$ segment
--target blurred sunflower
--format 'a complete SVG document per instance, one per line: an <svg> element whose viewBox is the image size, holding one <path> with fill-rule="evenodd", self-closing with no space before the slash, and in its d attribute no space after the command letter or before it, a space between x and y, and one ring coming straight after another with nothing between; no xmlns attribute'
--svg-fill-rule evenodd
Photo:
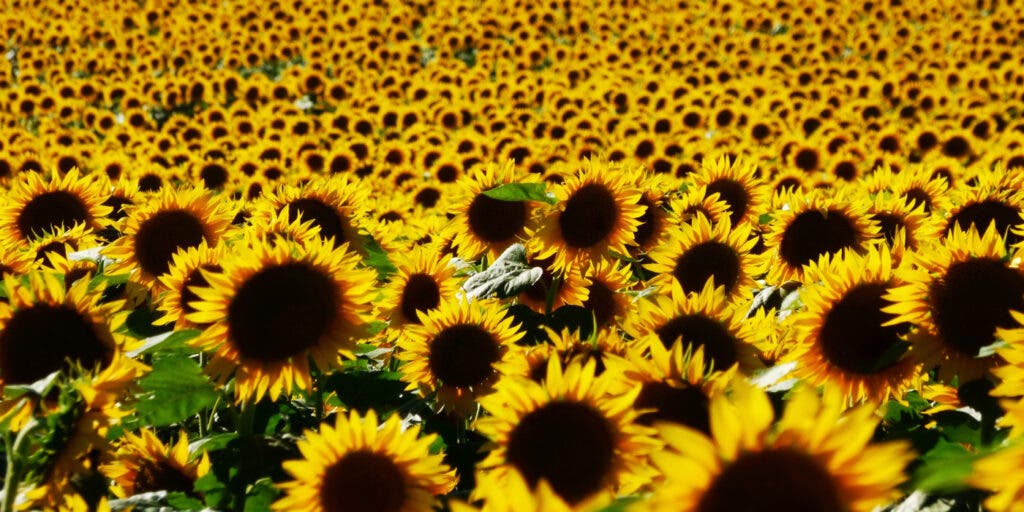
<svg viewBox="0 0 1024 512"><path fill-rule="evenodd" d="M611 251L624 255L629 253L628 246L635 245L634 236L645 208L640 203L640 191L633 187L632 171L588 160L577 174L567 178L565 183L556 187L555 192L558 203L544 214L543 221L530 241L538 258L554 257L552 267L557 271L600 260L610 256Z"/></svg>
<svg viewBox="0 0 1024 512"><path fill-rule="evenodd" d="M456 198L451 203L454 207L448 214L454 216L452 223L447 226L445 237L451 237L453 247L460 258L473 262L485 254L492 262L510 245L526 237L526 231L534 211L534 204L526 201L504 201L487 196L483 192L514 181L537 182L531 175L517 176L514 162L510 160L502 166L493 163L477 168L457 182L459 187Z"/></svg>
<svg viewBox="0 0 1024 512"><path fill-rule="evenodd" d="M155 195L151 201L132 209L124 222L124 236L105 248L102 253L117 261L108 267L107 273L131 273L134 279L147 286L159 286L160 278L169 272L175 252L204 244L215 246L231 224L232 216L220 201L202 189L173 189L168 187Z"/></svg>
<svg viewBox="0 0 1024 512"><path fill-rule="evenodd" d="M1017 443L1003 448L974 462L971 468L971 473L967 479L967 483L979 489L988 491L992 494L984 501L985 509L994 512L1019 512L1024 510L1024 478L1021 478L1019 469L1024 466L1024 445Z"/></svg>
<svg viewBox="0 0 1024 512"><path fill-rule="evenodd" d="M630 407L637 392L615 395L609 389L615 382L611 375L594 376L595 363L572 363L563 369L557 358L550 358L543 384L515 377L503 380L498 392L481 399L480 403L491 415L477 420L475 428L494 442L496 446L478 466L478 484L471 497L487 500L491 496L505 493L506 482L512 469L520 472L531 488L536 488L543 479L561 499L573 506L607 503L616 493L628 494L640 488L651 476L644 459L654 446L646 428L635 424L636 412Z"/></svg>
<svg viewBox="0 0 1024 512"><path fill-rule="evenodd" d="M878 421L871 403L844 412L846 404L840 394L827 387L824 399L805 385L792 392L781 419L776 424L771 403L765 393L748 384L737 383L728 397L724 394L716 396L711 403L711 437L685 427L664 423L659 427L666 447L650 456L666 478L649 501L637 503L637 509L701 511L768 510L790 510L866 512L891 501L899 495L898 485L905 480L904 469L915 455L905 442L870 443Z"/></svg>
<svg viewBox="0 0 1024 512"><path fill-rule="evenodd" d="M882 246L862 256L848 250L833 258L825 257L807 268L808 281L815 283L802 287L800 296L806 308L788 318L793 344L790 357L797 361L796 374L814 384L835 387L855 403L865 399L881 403L892 397L899 399L905 390L920 387L920 363L905 353L910 346L906 341L911 325L890 323L894 316L883 311L892 304L887 298L889 291L902 284L894 275L892 258L887 248Z"/></svg>
<svg viewBox="0 0 1024 512"><path fill-rule="evenodd" d="M349 511L360 512L426 512L436 509L437 496L449 493L457 482L455 472L442 462L443 454L432 454L431 447L439 438L435 433L420 437L418 425L403 430L401 417L392 414L380 425L375 411L369 410L363 418L357 411L337 415L334 425L321 424L318 432L307 431L297 445L304 458L284 462L283 467L294 479L279 485L284 495L273 504L273 510L319 512Z"/></svg>
<svg viewBox="0 0 1024 512"><path fill-rule="evenodd" d="M671 224L684 224L692 222L699 214L704 216L716 225L724 219L729 219L730 205L722 199L720 194L709 194L705 187L689 187L681 197L672 199L669 203L669 209L673 215Z"/></svg>
<svg viewBox="0 0 1024 512"><path fill-rule="evenodd" d="M517 301L540 313L547 313L549 305L552 311L566 305L581 305L587 296L586 283L579 269L575 268L558 271L553 268L554 262L554 256L541 259L532 256L527 259L527 264L532 267L539 267L543 269L542 277L531 286L517 295Z"/></svg>
<svg viewBox="0 0 1024 512"><path fill-rule="evenodd" d="M452 409L457 413L465 415L475 410L476 400L492 391L494 383L504 375L526 375L526 368L521 358L513 357L516 343L523 335L512 322L499 303L491 301L445 301L437 308L417 314L422 324L407 326L404 336L397 342L400 352L397 357L405 362L402 369L405 378L409 383L409 389L419 389L424 396L436 391L436 400L441 408Z"/></svg>
<svg viewBox="0 0 1024 512"><path fill-rule="evenodd" d="M713 279L715 287L724 287L725 293L730 299L746 298L755 285L754 278L764 272L764 258L750 253L757 241L752 235L749 222L733 228L727 219L713 225L703 214L698 214L691 222L670 229L663 244L650 254L651 262L644 267L657 274L649 284L687 293L699 293L709 281Z"/></svg>
<svg viewBox="0 0 1024 512"><path fill-rule="evenodd" d="M24 246L35 239L60 228L70 229L80 224L87 230L98 230L104 225L105 219L111 212L111 208L104 205L106 198L103 188L98 181L80 175L76 169L63 176L55 173L48 178L41 173L32 172L19 174L11 185L4 205L0 213L0 239L6 245Z"/></svg>
<svg viewBox="0 0 1024 512"><path fill-rule="evenodd" d="M765 239L765 244L770 254L766 281L771 284L780 284L791 280L802 281L804 265L817 261L823 255L835 254L845 249L863 252L878 235L877 223L867 215L868 203L858 197L827 197L822 193L815 191L810 193L791 193L780 199L785 206L777 210Z"/></svg>
<svg viewBox="0 0 1024 512"><path fill-rule="evenodd" d="M192 341L197 347L214 353L206 370L221 380L234 374L236 399L240 402L258 400L267 395L275 399L283 393L290 394L294 388L311 390L310 363L324 371L337 366L339 355L352 359L356 342L366 337L372 287L376 279L375 272L358 267L358 256L348 250L346 244L336 247L325 241L314 242L304 247L282 241L271 244L261 244L240 248L221 261L222 272L199 271L210 286L190 288L199 299L189 303L195 311L184 316L188 321L198 325L207 325L201 336Z"/></svg>
<svg viewBox="0 0 1024 512"><path fill-rule="evenodd" d="M120 498L151 492L159 491L176 492L194 496L195 481L210 470L210 462L206 452L194 460L190 458L188 437L184 431L180 432L177 440L172 447L161 442L152 429L142 428L138 435L128 432L120 439L112 460L99 467L100 472L113 481L112 492Z"/></svg>
<svg viewBox="0 0 1024 512"><path fill-rule="evenodd" d="M983 357L982 349L996 342L997 329L1015 327L1011 311L1024 311L1024 274L1019 267L1019 259L1012 257L994 226L990 225L982 236L973 226L967 232L957 229L940 243L934 243L922 251L913 254L914 268L903 269L901 279L907 283L890 290L886 300L894 303L883 310L893 315L892 324L909 323L919 327L910 337L917 358L925 363L925 371L939 365L939 378L948 383L957 375L961 383L980 377L988 370L1002 362L998 356Z"/></svg>

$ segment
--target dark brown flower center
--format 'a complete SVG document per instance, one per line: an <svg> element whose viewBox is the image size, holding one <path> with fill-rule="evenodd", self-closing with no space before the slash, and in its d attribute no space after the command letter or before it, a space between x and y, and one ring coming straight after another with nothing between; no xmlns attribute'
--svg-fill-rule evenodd
<svg viewBox="0 0 1024 512"><path fill-rule="evenodd" d="M494 336L478 325L468 324L461 324L445 328L435 336L430 345L429 358L429 366L432 374L445 385L457 387L466 387L483 385L496 373L493 364L501 358L500 346Z"/></svg>
<svg viewBox="0 0 1024 512"><path fill-rule="evenodd" d="M441 297L438 285L432 276L420 273L411 275L407 281L401 295L400 309L406 322L417 324L421 323L416 312L424 312L436 308L440 303Z"/></svg>
<svg viewBox="0 0 1024 512"><path fill-rule="evenodd" d="M858 374L869 375L883 371L888 367L880 367L880 363L885 355L901 342L901 335L906 333L907 325L886 326L882 325L891 320L893 316L881 310L891 304L883 298L886 292L886 286L882 284L862 284L847 291L824 316L819 336L820 349L828 362L844 370Z"/></svg>
<svg viewBox="0 0 1024 512"><path fill-rule="evenodd" d="M527 211L526 206L523 202L515 201L505 201L492 198L483 194L477 194L470 205L468 211L468 220L470 228L475 236L487 243L497 243L509 241L523 230L527 219Z"/></svg>
<svg viewBox="0 0 1024 512"><path fill-rule="evenodd" d="M881 233L887 244L891 247L894 242L896 237L896 233L899 228L903 228L904 232L907 237L908 244L910 239L905 220L900 216L892 213L880 212L871 215L872 219L879 223Z"/></svg>
<svg viewBox="0 0 1024 512"><path fill-rule="evenodd" d="M641 391L634 403L634 409L655 409L644 413L637 418L637 422L643 425L651 425L659 421L667 421L687 426L701 431L710 436L709 411L709 400L701 389L693 386L675 387L663 382L648 382L643 384Z"/></svg>
<svg viewBox="0 0 1024 512"><path fill-rule="evenodd" d="M313 225L319 227L321 238L326 239L333 238L335 247L347 241L345 233L346 221L336 209L315 198L302 198L292 201L287 205L289 222L293 222L301 217L305 221L312 221Z"/></svg>
<svg viewBox="0 0 1024 512"><path fill-rule="evenodd" d="M348 452L326 470L320 490L320 503L326 512L401 512L409 495L404 473L390 457L366 450Z"/></svg>
<svg viewBox="0 0 1024 512"><path fill-rule="evenodd" d="M182 210L164 210L156 213L141 223L134 240L134 252L140 268L145 272L153 276L158 276L166 273L172 261L172 256L180 249L200 246L205 237L205 228L200 219L190 212Z"/></svg>
<svg viewBox="0 0 1024 512"><path fill-rule="evenodd" d="M619 312L619 305L615 299L616 291L611 289L607 284L602 281L597 279L593 279L591 284L588 288L588 299L584 301L583 306L594 314L595 320L598 327L606 326Z"/></svg>
<svg viewBox="0 0 1024 512"><path fill-rule="evenodd" d="M792 267L799 268L818 259L822 255L835 253L843 249L857 247L860 235L853 221L841 211L831 210L824 212L817 210L810 210L798 214L785 229L779 249L782 258Z"/></svg>
<svg viewBox="0 0 1024 512"><path fill-rule="evenodd" d="M603 488L611 475L615 453L615 434L612 426L603 415L586 404L570 401L549 402L524 416L509 435L506 459L519 470L530 485L534 486L542 479L546 480L556 493L571 504L579 502Z"/></svg>
<svg viewBox="0 0 1024 512"><path fill-rule="evenodd" d="M38 194L24 205L18 213L16 221L19 232L26 239L31 239L37 237L61 227L70 228L77 224L91 221L86 205L77 195L61 190Z"/></svg>
<svg viewBox="0 0 1024 512"><path fill-rule="evenodd" d="M38 304L25 309L15 311L0 333L0 375L6 384L29 384L66 367L66 360L79 364L84 368L105 367L112 361L114 350L97 332L98 328L91 319L71 307L60 305Z"/></svg>
<svg viewBox="0 0 1024 512"><path fill-rule="evenodd" d="M160 491L179 492L193 494L194 480L178 468L165 461L155 461L143 460L136 476L134 490L135 494Z"/></svg>
<svg viewBox="0 0 1024 512"><path fill-rule="evenodd" d="M656 209L660 207L646 195L641 195L638 205L645 207L644 212L639 219L640 223L633 238L639 246L644 247L649 243L653 241L655 236L660 230L660 218Z"/></svg>
<svg viewBox="0 0 1024 512"><path fill-rule="evenodd" d="M982 347L993 343L996 327L1008 328L1016 325L1010 314L1011 310L1024 311L1024 277L1017 270L1009 268L999 260L978 258L952 264L946 271L944 278L934 283L930 291L930 301L934 321L944 342L959 353L968 356L976 356Z"/></svg>
<svg viewBox="0 0 1024 512"><path fill-rule="evenodd" d="M606 239L612 232L619 217L620 212L611 191L601 184L588 184L578 190L567 200L563 211L560 215L558 220L562 236L567 245L576 248L589 248Z"/></svg>
<svg viewBox="0 0 1024 512"><path fill-rule="evenodd" d="M671 346L680 337L684 343L697 347L704 346L704 353L715 369L724 370L729 368L738 361L738 340L720 321L700 314L677 316L655 330L666 349Z"/></svg>
<svg viewBox="0 0 1024 512"><path fill-rule="evenodd" d="M1017 208L998 200L991 199L972 203L962 208L948 219L946 229L947 236L957 226L966 231L972 225L980 232L984 232L994 221L996 230L1000 234L1006 234L1008 246L1022 241L1021 237L1010 231L1011 227L1021 222L1020 212Z"/></svg>
<svg viewBox="0 0 1024 512"><path fill-rule="evenodd" d="M701 291L709 278L714 278L715 286L724 286L727 294L732 292L738 283L741 270L740 257L733 248L724 243L712 240L694 246L688 249L677 258L673 274L676 279L680 284L684 291L697 293Z"/></svg>
<svg viewBox="0 0 1024 512"><path fill-rule="evenodd" d="M321 342L337 320L341 298L332 277L319 270L303 263L294 262L262 269L240 285L228 308L229 334L235 347L243 357L264 361L282 361L300 354Z"/></svg>
<svg viewBox="0 0 1024 512"><path fill-rule="evenodd" d="M730 208L730 221L734 226L746 215L750 200L750 195L741 183L735 180L723 178L710 183L706 188L706 195L710 196L715 193L718 193L722 201L726 202Z"/></svg>
<svg viewBox="0 0 1024 512"><path fill-rule="evenodd" d="M809 455L790 449L783 448L758 452L745 453L716 476L710 487L701 498L697 508L697 512L728 512L764 510L811 512L834 512L848 509L841 500L837 485L827 469Z"/></svg>

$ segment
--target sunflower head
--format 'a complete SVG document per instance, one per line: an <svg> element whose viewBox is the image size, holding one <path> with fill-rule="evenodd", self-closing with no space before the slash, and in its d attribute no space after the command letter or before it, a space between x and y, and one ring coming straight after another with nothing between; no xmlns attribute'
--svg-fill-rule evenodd
<svg viewBox="0 0 1024 512"><path fill-rule="evenodd" d="M634 424L635 412L629 406L636 394L616 395L609 389L615 385L612 375L594 376L595 363L572 363L564 368L557 358L550 358L546 379L541 383L521 378L510 378L501 382L498 393L481 398L481 405L492 415L476 421L476 429L494 441L496 446L478 467L478 484L473 496L485 499L492 495L505 492L504 484L511 470L519 471L532 489L545 480L560 498L576 507L607 502L616 492L629 493L652 477L645 465L645 456L653 446L646 428Z"/></svg>
<svg viewBox="0 0 1024 512"><path fill-rule="evenodd" d="M184 316L189 322L206 326L201 336L193 341L200 348L214 352L208 370L222 379L234 373L236 394L239 401L251 398L257 400L267 394L273 399L296 388L307 389L311 388L310 361L322 370L338 366L338 354L351 358L357 341L367 337L371 294L376 274L358 266L358 257L347 249L346 243L336 248L328 242L315 241L305 246L279 241L273 244L263 244L239 248L220 262L221 270L216 272L200 269L200 275L209 283L207 287L189 287L199 299L188 303L195 311Z"/></svg>
<svg viewBox="0 0 1024 512"><path fill-rule="evenodd" d="M375 411L369 410L364 417L355 411L337 414L334 425L322 424L317 432L308 431L297 445L304 458L285 462L283 467L294 479L279 485L284 494L273 506L273 510L313 512L326 512L338 510L351 510L361 512L429 512L436 503L436 497L450 492L457 482L455 472L442 462L442 454L432 454L431 446L438 439L436 434L419 436L419 426L403 429L401 417L392 414L380 425Z"/></svg>
<svg viewBox="0 0 1024 512"><path fill-rule="evenodd" d="M510 160L502 166L491 163L483 167L476 167L471 173L458 181L458 191L449 214L454 216L454 220L446 229L447 236L452 237L452 245L459 257L473 262L485 254L493 261L510 245L526 237L535 208L534 202L525 201L504 201L487 196L484 192L502 185L515 182L537 183L533 175L525 174L521 176L516 172L514 162Z"/></svg>
<svg viewBox="0 0 1024 512"><path fill-rule="evenodd" d="M1015 327L1011 311L1024 311L1024 274L1019 267L1019 259L1013 257L993 225L981 235L972 227L966 231L956 230L940 242L936 242L913 254L913 266L900 271L905 284L890 290L887 300L893 303L885 309L896 317L890 321L894 324L903 322L920 326L911 335L914 351L929 369L940 365L940 378L948 383L957 374L963 383L980 376L1001 362L998 356L980 357L982 349L996 342L997 329Z"/></svg>
<svg viewBox="0 0 1024 512"><path fill-rule="evenodd" d="M766 393L744 382L736 381L730 394L716 395L710 406L711 437L683 426L664 423L659 428L666 447L653 454L652 459L665 477L652 499L642 505L653 509L712 510L795 510L831 511L842 510L866 512L899 496L897 486L905 479L904 468L915 454L904 442L870 443L877 423L872 403L847 411L843 397L827 388L823 399L807 386L798 387L791 396L781 419L774 421L774 413Z"/></svg>
<svg viewBox="0 0 1024 512"><path fill-rule="evenodd" d="M11 185L7 200L0 215L0 234L5 244L24 245L37 238L61 228L70 229L82 224L84 230L96 230L102 228L112 208L104 205L106 196L100 182L80 175L76 169L62 176L58 173L51 173L48 178L42 173L33 172L20 174Z"/></svg>
<svg viewBox="0 0 1024 512"><path fill-rule="evenodd" d="M531 241L539 258L553 257L553 269L560 270L600 260L609 256L612 251L621 254L628 254L630 245L635 245L634 236L646 207L640 203L641 193L632 185L634 181L631 171L588 160L578 174L569 177L554 190L558 203L545 213L542 224Z"/></svg>
<svg viewBox="0 0 1024 512"><path fill-rule="evenodd" d="M163 490L170 492L179 492L192 495L196 479L206 474L210 468L210 461L205 451L197 458L190 457L188 439L185 432L180 432L177 441L171 446L164 445L151 429L141 429L138 435L128 432L120 440L112 461L100 466L100 471L114 481L113 492L122 498L148 492Z"/></svg>
<svg viewBox="0 0 1024 512"><path fill-rule="evenodd" d="M807 269L810 283L801 289L801 296L806 308L787 319L793 347L789 357L798 361L796 373L813 383L835 386L854 402L866 399L883 402L891 396L900 397L905 390L918 387L920 366L913 356L905 354L910 347L907 339L911 326L905 323L892 324L893 315L884 311L893 305L888 298L890 290L902 284L894 275L892 258L887 248L882 245L863 256L848 250L833 258L825 257Z"/></svg>
<svg viewBox="0 0 1024 512"><path fill-rule="evenodd" d="M702 187L709 198L715 195L729 206L729 219L732 225L737 226L743 223L755 221L768 197L768 186L757 177L757 168L749 163L723 156L717 159L705 158L699 171L692 176L691 181L698 187Z"/></svg>
<svg viewBox="0 0 1024 512"><path fill-rule="evenodd" d="M404 361L403 371L411 389L420 389L424 395L436 392L438 405L461 414L470 412L475 408L474 400L493 391L493 384L504 375L525 375L526 368L522 358L514 357L517 350L515 344L523 335L496 301L444 301L439 308L418 313L420 324L407 326L406 334L398 343L399 353L398 358Z"/></svg>
<svg viewBox="0 0 1024 512"><path fill-rule="evenodd" d="M230 225L231 215L221 202L202 189L174 189L169 187L156 194L152 201L132 209L124 223L124 236L106 248L102 253L118 261L109 267L109 273L131 273L135 280L148 286L159 286L159 278L169 272L174 256L178 251L206 244L215 246Z"/></svg>

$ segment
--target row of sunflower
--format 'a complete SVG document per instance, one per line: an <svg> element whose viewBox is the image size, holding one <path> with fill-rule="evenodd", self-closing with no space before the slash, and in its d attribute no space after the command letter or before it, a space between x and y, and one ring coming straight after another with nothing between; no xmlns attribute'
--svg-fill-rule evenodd
<svg viewBox="0 0 1024 512"><path fill-rule="evenodd" d="M933 2L591 2L312 2L12 1L0 14L0 274L0 420L5 468L0 512L18 509L411 510L730 510L1020 509L1024 381L1024 278L1019 254L1024 238L1023 16L1011 6Z"/></svg>

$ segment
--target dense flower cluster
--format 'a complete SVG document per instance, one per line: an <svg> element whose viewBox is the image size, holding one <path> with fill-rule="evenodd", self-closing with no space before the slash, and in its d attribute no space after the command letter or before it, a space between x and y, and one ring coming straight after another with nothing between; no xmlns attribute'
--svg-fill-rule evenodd
<svg viewBox="0 0 1024 512"><path fill-rule="evenodd" d="M871 511L903 502L1024 511L1024 491L1024 12L995 2L824 2L812 0L309 1L11 0L0 16L0 410L5 482L0 509L96 510L134 505L190 509L358 511L751 510Z"/></svg>

